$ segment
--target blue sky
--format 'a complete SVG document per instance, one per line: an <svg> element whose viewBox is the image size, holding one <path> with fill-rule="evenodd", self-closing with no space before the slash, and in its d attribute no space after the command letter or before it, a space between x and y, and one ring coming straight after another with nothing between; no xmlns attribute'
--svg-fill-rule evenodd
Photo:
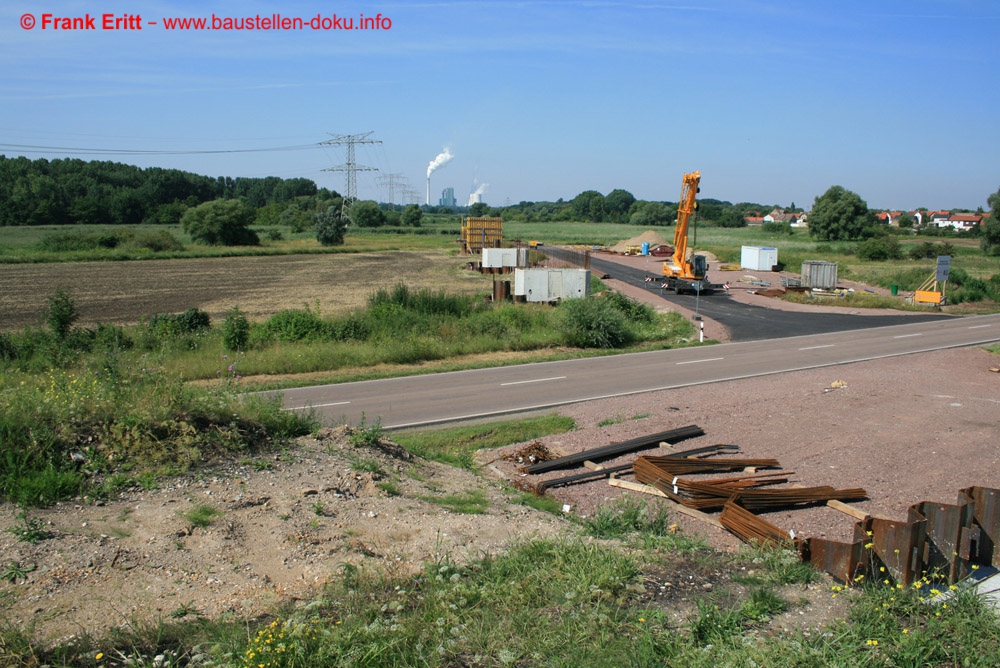
<svg viewBox="0 0 1000 668"><path fill-rule="evenodd" d="M0 11L0 144L186 152L314 145L334 134L373 133L383 144L357 147L357 162L403 178L423 202L427 164L447 146L455 158L431 176L432 203L451 185L462 203L478 180L489 184L483 198L489 203L570 199L583 190L627 189L641 199L677 200L684 171L702 171L702 197L809 207L832 184L850 188L875 208L976 208L1000 187L1000 9L994 0L827 1L741 0L486 2L356 2L252 0L237 3L131 0L8 0ZM177 168L213 175L302 177L343 192L344 174L321 170L345 163L343 149L331 147L254 153L74 156ZM165 31L164 17L207 17L216 16L389 16L392 26L381 31ZM67 32L41 28L42 15L81 16L140 14L143 30ZM377 172L358 174L360 197L389 199ZM67 151L25 152L4 146L0 154L63 158ZM37 19L33 30L20 27L24 13Z"/></svg>

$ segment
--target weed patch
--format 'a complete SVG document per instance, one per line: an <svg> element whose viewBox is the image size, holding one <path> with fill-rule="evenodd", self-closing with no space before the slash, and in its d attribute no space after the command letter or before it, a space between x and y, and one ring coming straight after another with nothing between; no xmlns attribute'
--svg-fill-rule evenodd
<svg viewBox="0 0 1000 668"><path fill-rule="evenodd" d="M483 514L489 507L489 502L484 493L480 490L474 490L461 493L444 495L445 496L424 496L418 497L422 500L445 508L452 512L462 514Z"/></svg>
<svg viewBox="0 0 1000 668"><path fill-rule="evenodd" d="M49 532L45 530L42 522L36 518L29 517L26 511L21 511L18 515L18 524L7 529L7 532L13 535L21 542L36 543L49 537Z"/></svg>
<svg viewBox="0 0 1000 668"><path fill-rule="evenodd" d="M529 441L548 435L569 431L575 428L575 422L570 418L554 415L548 415L530 419L493 422L486 424L438 429L416 432L397 432L392 436L396 442L413 454L422 458L472 470L475 466L474 453L481 449L495 449L516 443Z"/></svg>
<svg viewBox="0 0 1000 668"><path fill-rule="evenodd" d="M199 505L184 513L183 516L192 526L203 528L211 525L214 521L222 512L209 505Z"/></svg>

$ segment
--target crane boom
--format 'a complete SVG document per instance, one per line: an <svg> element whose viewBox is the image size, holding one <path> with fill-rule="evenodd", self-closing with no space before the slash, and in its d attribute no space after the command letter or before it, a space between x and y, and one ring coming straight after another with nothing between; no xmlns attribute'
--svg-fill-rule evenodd
<svg viewBox="0 0 1000 668"><path fill-rule="evenodd" d="M674 242L675 251L672 257L673 267L679 270L679 276L685 278L693 278L687 256L688 248L688 234L690 218L697 208L696 195L699 189L700 177L700 172L696 171L683 176L682 187L678 208L678 216L675 229Z"/></svg>
<svg viewBox="0 0 1000 668"><path fill-rule="evenodd" d="M682 187L674 238L674 252L671 260L663 263L663 272L662 287L672 289L678 293L682 291L709 292L718 286L712 284L707 280L708 263L704 255L693 255L689 247L689 224L698 207L696 200L700 182L700 172L697 171L683 175Z"/></svg>

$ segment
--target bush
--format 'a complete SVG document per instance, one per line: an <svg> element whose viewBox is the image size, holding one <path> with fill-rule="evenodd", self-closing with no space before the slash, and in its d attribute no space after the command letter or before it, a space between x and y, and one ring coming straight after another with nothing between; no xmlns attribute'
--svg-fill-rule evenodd
<svg viewBox="0 0 1000 668"><path fill-rule="evenodd" d="M560 305L560 330L567 345L582 348L619 348L627 345L635 339L625 317L609 300L592 298L568 300Z"/></svg>
<svg viewBox="0 0 1000 668"><path fill-rule="evenodd" d="M74 230L54 233L41 238L36 247L43 252L67 252L109 249L113 249L132 240L134 233L126 228L103 232L83 231Z"/></svg>
<svg viewBox="0 0 1000 668"><path fill-rule="evenodd" d="M629 322L648 324L653 322L655 318L655 311L651 306L639 302L617 292L608 292L604 297L612 306L624 315Z"/></svg>
<svg viewBox="0 0 1000 668"><path fill-rule="evenodd" d="M375 201L359 201L350 206L348 215L352 223L359 227L370 228L376 228L385 225L385 214Z"/></svg>
<svg viewBox="0 0 1000 668"><path fill-rule="evenodd" d="M371 335L371 329L364 317L359 315L350 315L338 320L331 325L330 335L332 339L340 341L348 341L352 340L359 341L367 340Z"/></svg>
<svg viewBox="0 0 1000 668"><path fill-rule="evenodd" d="M254 217L254 210L237 200L213 200L187 210L181 220L183 228L194 240L211 245L259 245L259 237L249 226Z"/></svg>
<svg viewBox="0 0 1000 668"><path fill-rule="evenodd" d="M315 222L314 224L317 240L324 246L328 246L343 245L345 237L347 222L343 217L339 208L331 206L324 212L316 214L314 218Z"/></svg>
<svg viewBox="0 0 1000 668"><path fill-rule="evenodd" d="M420 227L423 213L419 206L414 204L410 204L405 207L401 216L401 221L403 225L411 227Z"/></svg>
<svg viewBox="0 0 1000 668"><path fill-rule="evenodd" d="M60 288L48 298L48 313L47 322L52 332L58 340L63 341L66 337L78 317L75 302L67 290Z"/></svg>
<svg viewBox="0 0 1000 668"><path fill-rule="evenodd" d="M136 233L131 243L135 248L142 249L144 248L154 252L179 251L184 251L184 245L167 230L144 230Z"/></svg>
<svg viewBox="0 0 1000 668"><path fill-rule="evenodd" d="M471 297L459 295L450 295L442 291L434 293L427 289L423 289L418 292L411 292L405 284L397 283L392 290L380 289L374 294L369 297L368 304L370 308L384 307L391 305L399 307L425 315L440 315L460 317L469 314L473 308Z"/></svg>
<svg viewBox="0 0 1000 668"><path fill-rule="evenodd" d="M790 223L778 222L764 222L761 229L765 232L773 234L785 234L790 236L794 233Z"/></svg>
<svg viewBox="0 0 1000 668"><path fill-rule="evenodd" d="M261 326L267 337L286 342L291 342L303 340L317 340L331 338L332 329L329 324L320 318L318 314L306 309L299 310L284 310L273 315Z"/></svg>
<svg viewBox="0 0 1000 668"><path fill-rule="evenodd" d="M872 237L858 244L856 252L858 258L867 261L882 261L902 258L902 252L896 238L892 236Z"/></svg>
<svg viewBox="0 0 1000 668"><path fill-rule="evenodd" d="M249 338L250 332L250 323L243 313L237 307L233 307L226 315L222 325L223 343L224 348L231 351L246 349Z"/></svg>
<svg viewBox="0 0 1000 668"><path fill-rule="evenodd" d="M7 361L13 360L17 358L19 354L19 349L9 334L0 331L0 360Z"/></svg>
<svg viewBox="0 0 1000 668"><path fill-rule="evenodd" d="M163 335L172 336L193 333L210 327L210 316L205 312L193 307L180 314L153 314L148 325L149 329Z"/></svg>
<svg viewBox="0 0 1000 668"><path fill-rule="evenodd" d="M103 324L99 324L94 336L94 341L98 348L110 352L125 350L129 350L134 346L134 342L128 335L121 325Z"/></svg>

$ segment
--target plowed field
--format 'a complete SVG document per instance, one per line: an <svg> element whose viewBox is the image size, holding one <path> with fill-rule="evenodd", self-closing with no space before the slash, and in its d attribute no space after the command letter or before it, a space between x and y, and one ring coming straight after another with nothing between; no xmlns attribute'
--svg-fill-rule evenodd
<svg viewBox="0 0 1000 668"><path fill-rule="evenodd" d="M440 251L237 257L121 262L94 262L6 265L0 271L0 330L13 330L43 322L47 297L60 287L70 289L80 314L79 324L112 323L133 323L154 313L177 313L194 306L217 318L236 305L252 318L262 318L283 309L319 306L323 313L341 313L362 305L374 290L404 282L412 288L446 289L450 292L490 291L490 277L462 270L466 260Z"/></svg>

